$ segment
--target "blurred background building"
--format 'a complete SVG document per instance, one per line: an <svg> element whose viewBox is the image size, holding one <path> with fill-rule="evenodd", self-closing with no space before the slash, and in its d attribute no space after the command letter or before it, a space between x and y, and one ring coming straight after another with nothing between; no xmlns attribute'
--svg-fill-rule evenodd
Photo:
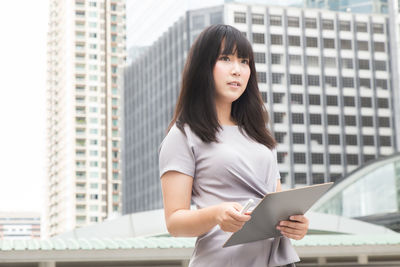
<svg viewBox="0 0 400 267"><path fill-rule="evenodd" d="M48 45L47 106L47 178L46 215L44 219L45 234L50 236L85 225L101 221L121 211L120 144L120 94L118 88L120 82L119 78L125 63L125 0L98 0L94 1L77 0L73 1L63 0L51 0L49 11Z"/></svg>
<svg viewBox="0 0 400 267"><path fill-rule="evenodd" d="M231 25L243 32L253 46L260 89L271 118L270 126L278 142L278 160L284 188L334 181L373 159L398 152L395 130L395 93L392 84L390 39L389 34L389 16L384 14L361 14L338 12L320 9L306 9L290 7L274 7L260 4L224 3L223 5L188 11L166 30L163 35L134 60L126 70L124 78L124 127L123 214L162 207L162 202L158 170L158 149L172 115L179 91L182 68L189 48L199 33L208 25L222 23Z"/></svg>
<svg viewBox="0 0 400 267"><path fill-rule="evenodd" d="M40 239L41 235L41 227L40 221L41 221L39 213L29 212L0 212L0 239Z"/></svg>

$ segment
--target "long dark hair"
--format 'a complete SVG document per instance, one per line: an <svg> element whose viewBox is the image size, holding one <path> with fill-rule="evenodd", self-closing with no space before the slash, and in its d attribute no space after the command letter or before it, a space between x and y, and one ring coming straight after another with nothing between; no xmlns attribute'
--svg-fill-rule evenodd
<svg viewBox="0 0 400 267"><path fill-rule="evenodd" d="M250 76L246 89L238 99L232 103L231 116L241 129L245 131L249 137L271 149L276 146L276 142L272 135L266 126L268 122L268 115L260 94L258 87L253 53L251 45L239 30L229 25L212 25L205 29L197 38L190 50L184 67L180 94L176 106L173 118L168 128L168 131L175 123L182 132L184 124L188 124L193 132L204 142L217 142L216 133L221 130L221 126L218 121L215 104L215 85L213 75L213 69L220 54L229 55L237 53L239 58L249 58ZM224 48L220 49L223 41Z"/></svg>

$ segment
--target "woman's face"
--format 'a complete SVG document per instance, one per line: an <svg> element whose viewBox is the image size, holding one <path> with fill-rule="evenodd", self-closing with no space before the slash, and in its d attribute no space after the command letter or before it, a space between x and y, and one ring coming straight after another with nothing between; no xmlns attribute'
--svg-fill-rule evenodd
<svg viewBox="0 0 400 267"><path fill-rule="evenodd" d="M216 103L232 103L240 97L244 91L247 85L250 76L250 72L249 61L247 58L238 58L236 53L232 55L220 55L217 59L216 63L213 70L213 74L216 90Z"/></svg>

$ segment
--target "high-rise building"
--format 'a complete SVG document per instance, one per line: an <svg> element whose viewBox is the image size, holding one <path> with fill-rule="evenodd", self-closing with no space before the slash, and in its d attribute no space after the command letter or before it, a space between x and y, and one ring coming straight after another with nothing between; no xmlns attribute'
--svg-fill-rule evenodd
<svg viewBox="0 0 400 267"><path fill-rule="evenodd" d="M46 234L52 236L74 228L101 221L115 213L119 213L121 209L120 152L120 110L119 75L125 63L125 0L74 0L50 0L48 37L47 111L47 212L44 225Z"/></svg>
<svg viewBox="0 0 400 267"><path fill-rule="evenodd" d="M172 115L179 91L182 68L189 48L200 32L209 24L222 23L231 25L242 31L253 45L260 90L270 116L270 127L278 142L278 160L284 188L332 181L352 171L369 160L397 152L395 131L394 94L391 79L391 61L388 16L383 14L357 14L314 9L272 7L265 5L237 3L227 3L218 7L190 11L176 23L141 56L126 69L124 93L125 134L123 181L124 186L123 213L128 213L162 207L158 167L158 148Z"/></svg>
<svg viewBox="0 0 400 267"><path fill-rule="evenodd" d="M315 8L326 9L334 11L339 11L368 14L377 13L388 14L388 0L303 0L304 7L311 8Z"/></svg>
<svg viewBox="0 0 400 267"><path fill-rule="evenodd" d="M0 212L0 240L3 239L40 239L41 233L41 221L39 213L31 212Z"/></svg>

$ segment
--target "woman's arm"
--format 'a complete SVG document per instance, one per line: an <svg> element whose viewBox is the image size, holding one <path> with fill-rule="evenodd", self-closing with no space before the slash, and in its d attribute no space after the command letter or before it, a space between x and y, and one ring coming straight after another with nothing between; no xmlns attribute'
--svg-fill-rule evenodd
<svg viewBox="0 0 400 267"><path fill-rule="evenodd" d="M290 221L281 221L277 227L277 229L281 231L282 235L286 236L286 237L298 240L302 239L306 234L308 230L309 222L307 218L303 215L292 215L294 216L290 216ZM278 192L282 191L280 179L277 182L277 187L276 191Z"/></svg>
<svg viewBox="0 0 400 267"><path fill-rule="evenodd" d="M241 228L251 217L248 215L243 215L239 213L241 206L239 203L231 202L225 202L218 205L212 206L206 208L194 210L190 210L191 196L193 181L193 177L174 171L169 171L162 176L161 179L165 216L167 228L169 232L172 236L199 236L207 232L218 224L222 230L230 232L235 232Z"/></svg>

